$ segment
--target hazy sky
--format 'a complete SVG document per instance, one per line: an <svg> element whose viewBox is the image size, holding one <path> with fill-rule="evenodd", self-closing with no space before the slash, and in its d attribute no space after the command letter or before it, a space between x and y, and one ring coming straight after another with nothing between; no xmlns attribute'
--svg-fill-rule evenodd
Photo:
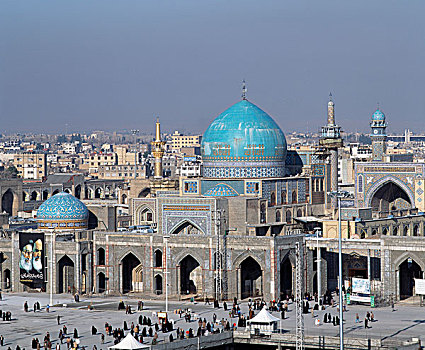
<svg viewBox="0 0 425 350"><path fill-rule="evenodd" d="M0 131L65 132L67 123L68 131L139 129L144 132L153 132L155 116L159 115L165 131L203 132L215 116L240 99L242 79L246 79L248 87L247 98L272 115L285 133L295 130L315 131L326 121L326 107L329 91L334 95L337 122L347 131L366 131L378 100L393 132L407 127L415 131L425 131L425 0L292 1L244 0L227 1L106 0L96 1L0 0Z"/></svg>

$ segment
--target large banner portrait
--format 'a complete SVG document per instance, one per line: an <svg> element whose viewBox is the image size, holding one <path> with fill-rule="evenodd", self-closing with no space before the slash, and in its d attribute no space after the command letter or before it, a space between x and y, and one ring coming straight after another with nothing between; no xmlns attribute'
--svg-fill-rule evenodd
<svg viewBox="0 0 425 350"><path fill-rule="evenodd" d="M19 245L20 253L19 257L20 277L20 283L30 284L34 287L42 287L45 280L44 251L44 234L40 233L27 233L21 232L19 235Z"/></svg>

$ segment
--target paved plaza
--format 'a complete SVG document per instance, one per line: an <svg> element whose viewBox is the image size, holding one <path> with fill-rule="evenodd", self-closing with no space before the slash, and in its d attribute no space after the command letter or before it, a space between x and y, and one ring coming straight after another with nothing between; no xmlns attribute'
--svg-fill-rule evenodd
<svg viewBox="0 0 425 350"><path fill-rule="evenodd" d="M0 321L0 335L4 336L5 340L4 349L9 346L14 350L18 344L21 348L31 349L31 339L37 336L42 345L47 330L51 334L53 341L53 349L58 342L59 329L66 323L70 336L76 327L80 337L80 346L91 350L95 344L98 349L105 349L113 345L113 337L105 336L105 344L101 344L100 335L91 335L91 326L95 326L99 333L104 332L104 325L106 321L116 328L122 328L125 320L129 327L133 321L136 325L140 314L151 318L153 323L157 322L152 313L165 309L164 301L144 301L144 311L136 312L138 299L132 298L104 297L82 298L79 303L75 303L70 295L58 295L54 297L54 304L66 303L68 307L52 307L49 313L44 309L50 298L47 294L3 293L3 299L0 303L1 311L12 311L12 321ZM358 305L350 305L345 314L345 333L347 337L393 339L409 339L420 336L425 333L425 309L420 307L396 305L394 312L390 307L372 309ZM219 321L223 318L237 322L236 318L230 319L228 311L199 303L171 301L169 305L170 310L190 308L199 317L206 318L210 323L215 312ZM311 314L305 314L305 335L314 335L338 336L338 327L331 324L314 325L314 320ZM295 318L294 305L290 303L286 319L281 322L284 332L294 332L295 326ZM170 318L176 321L175 326L187 330L191 327L195 334L198 327L197 319L187 324L178 314L171 313ZM367 311L373 311L376 321L370 324L371 328L365 330L363 321ZM130 316L123 310L118 311L118 304L120 300L132 306L133 312ZM336 308L329 307L324 311L315 312L316 317L320 318L322 324L324 312L330 312L333 316L338 314ZM163 334L160 329L158 333L160 342L168 341L169 333ZM34 313L32 307L37 300L41 303L42 310ZM248 306L246 301L239 305L243 313L247 314ZM23 305L26 300L30 307L30 312L24 312ZM152 338L144 337L144 344L151 344ZM360 316L361 323L355 323L356 313ZM57 324L57 315L61 315L61 325ZM94 310L87 310L90 303L94 306ZM60 349L66 349L66 344L62 344ZM280 313L272 313L278 318Z"/></svg>

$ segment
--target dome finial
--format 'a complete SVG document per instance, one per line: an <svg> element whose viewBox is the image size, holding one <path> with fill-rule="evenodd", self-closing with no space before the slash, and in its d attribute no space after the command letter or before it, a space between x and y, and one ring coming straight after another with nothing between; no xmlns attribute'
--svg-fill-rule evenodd
<svg viewBox="0 0 425 350"><path fill-rule="evenodd" d="M245 100L246 100L246 93L247 91L245 79L244 79L242 83L242 99Z"/></svg>
<svg viewBox="0 0 425 350"><path fill-rule="evenodd" d="M380 104L381 103L377 102L377 110L380 110Z"/></svg>
<svg viewBox="0 0 425 350"><path fill-rule="evenodd" d="M330 91L329 96L329 101L332 102L332 94Z"/></svg>

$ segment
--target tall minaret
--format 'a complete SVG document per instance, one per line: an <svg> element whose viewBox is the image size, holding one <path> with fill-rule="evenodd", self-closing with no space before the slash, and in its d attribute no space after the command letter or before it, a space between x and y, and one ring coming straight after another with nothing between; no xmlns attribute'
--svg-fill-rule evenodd
<svg viewBox="0 0 425 350"><path fill-rule="evenodd" d="M161 141L160 124L159 118L157 118L156 125L156 133L155 140L151 142L152 148L152 153L155 159L154 166L154 177L157 178L162 178L162 158L164 154L164 149L165 141Z"/></svg>
<svg viewBox="0 0 425 350"><path fill-rule="evenodd" d="M387 123L386 122L384 113L380 110L378 105L377 109L372 116L372 120L370 124L371 128L371 135L370 135L372 142L372 161L384 161L384 157L386 153L386 141L387 137L386 132Z"/></svg>
<svg viewBox="0 0 425 350"><path fill-rule="evenodd" d="M327 124L321 128L321 137L319 141L320 146L330 155L331 173L330 179L331 185L331 192L338 191L338 148L342 147L343 143L341 136L341 128L335 124L335 114L334 103L332 99L332 94L330 94L327 109ZM334 195L331 202L334 209L338 208L337 207L337 199Z"/></svg>

